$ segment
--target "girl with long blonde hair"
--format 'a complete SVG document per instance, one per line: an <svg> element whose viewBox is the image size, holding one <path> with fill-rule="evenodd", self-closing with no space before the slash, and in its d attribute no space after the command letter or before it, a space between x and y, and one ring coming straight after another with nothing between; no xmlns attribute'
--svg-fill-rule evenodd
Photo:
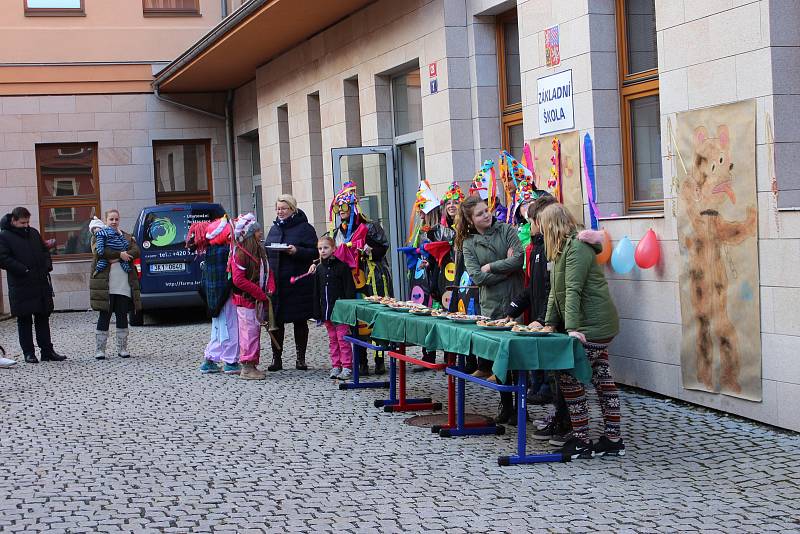
<svg viewBox="0 0 800 534"><path fill-rule="evenodd" d="M569 410L572 428L572 437L564 443L562 453L572 458L589 458L596 456L624 456L625 449L620 433L620 413L618 392L609 368L608 346L619 331L619 320L602 269L594 258L602 249L603 233L590 230L579 231L575 221L562 204L553 204L543 209L537 216L537 223L543 235L548 258L552 262L551 285L545 322L547 331L565 331L583 344L592 369L592 381L596 390L605 425L603 437L595 444L588 440L588 406L584 386L568 373L559 373L559 384Z"/></svg>

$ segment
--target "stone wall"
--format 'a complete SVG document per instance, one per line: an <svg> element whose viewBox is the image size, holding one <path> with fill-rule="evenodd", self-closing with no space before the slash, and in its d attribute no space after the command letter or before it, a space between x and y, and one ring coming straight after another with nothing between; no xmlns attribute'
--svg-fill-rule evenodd
<svg viewBox="0 0 800 534"><path fill-rule="evenodd" d="M116 94L107 95L34 96L30 97L0 97L0 213L5 214L18 204L28 207L32 213L32 225L39 228L37 177L35 163L35 144L40 143L94 142L98 144L98 156L101 211L116 207L122 213L121 228L130 232L140 209L155 204L152 141L157 140L188 139L211 139L213 188L214 198L227 207L229 203L228 169L226 164L224 128L221 121L159 101L153 94ZM55 260L53 275L56 310L78 310L88 308L88 281L90 262L83 260ZM4 310L8 309L4 276Z"/></svg>

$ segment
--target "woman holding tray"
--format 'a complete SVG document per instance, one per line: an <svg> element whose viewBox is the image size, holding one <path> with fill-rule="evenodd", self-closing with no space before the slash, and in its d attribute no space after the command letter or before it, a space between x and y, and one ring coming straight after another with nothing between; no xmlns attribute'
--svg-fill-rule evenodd
<svg viewBox="0 0 800 534"><path fill-rule="evenodd" d="M276 218L266 238L266 246L271 276L274 282L274 288L270 288L276 326L271 341L273 360L267 370L275 372L283 368L282 360L285 329L287 323L293 323L296 354L295 369L307 371L306 354L309 332L308 320L313 316L313 298L314 290L313 281L310 277L300 278L293 282L293 278L303 276L317 257L317 235L303 211L298 209L297 202L293 196L281 193L276 200Z"/></svg>
<svg viewBox="0 0 800 534"><path fill-rule="evenodd" d="M562 452L572 458L590 458L596 455L621 456L626 451L620 435L620 408L618 392L609 368L608 346L619 330L618 316L600 265L595 261L595 255L602 251L603 233L587 230L579 232L573 218L561 204L553 204L543 209L537 216L537 223L543 233L548 260L554 264L551 274L551 285L545 322L547 331L563 331L580 340L583 345L592 368L592 383L596 390L605 426L603 435L595 445L587 439L588 423L588 405L584 386L571 375L565 372L559 373L559 385L569 409L573 437L564 444Z"/></svg>

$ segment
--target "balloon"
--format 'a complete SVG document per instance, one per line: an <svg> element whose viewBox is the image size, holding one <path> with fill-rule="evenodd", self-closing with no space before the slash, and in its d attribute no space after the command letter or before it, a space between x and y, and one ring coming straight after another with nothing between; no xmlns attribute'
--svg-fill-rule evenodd
<svg viewBox="0 0 800 534"><path fill-rule="evenodd" d="M601 253L596 255L596 260L598 264L602 265L608 263L611 257L612 253L612 246L611 239L610 235L606 229L601 230L604 234Z"/></svg>
<svg viewBox="0 0 800 534"><path fill-rule="evenodd" d="M624 236L613 251L611 258L611 264L614 270L615 271L620 274L625 274L631 271L635 264L634 252L634 248L632 243L627 236Z"/></svg>
<svg viewBox="0 0 800 534"><path fill-rule="evenodd" d="M649 229L645 236L641 239L636 248L635 253L635 260L637 265L643 269L648 269L654 266L659 262L660 256L660 245L657 237L655 233L652 229Z"/></svg>

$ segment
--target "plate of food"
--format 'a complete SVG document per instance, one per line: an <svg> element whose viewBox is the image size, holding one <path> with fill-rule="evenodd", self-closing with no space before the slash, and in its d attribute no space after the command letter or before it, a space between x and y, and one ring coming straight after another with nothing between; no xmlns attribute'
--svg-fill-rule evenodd
<svg viewBox="0 0 800 534"><path fill-rule="evenodd" d="M397 302L395 298L389 297L381 297L378 301L380 304L387 305L387 306Z"/></svg>
<svg viewBox="0 0 800 534"><path fill-rule="evenodd" d="M452 313L447 317L453 322L466 324L475 323L480 320L485 320L489 318L483 316L477 315L471 315L459 313Z"/></svg>
<svg viewBox="0 0 800 534"><path fill-rule="evenodd" d="M438 309L440 310L432 310L431 312L431 316L438 319L448 319L449 314L450 313L445 310L444 310Z"/></svg>
<svg viewBox="0 0 800 534"><path fill-rule="evenodd" d="M514 320L504 319L488 320L480 320L476 322L477 326L481 327L487 330L504 331L511 330L517 324Z"/></svg>
<svg viewBox="0 0 800 534"><path fill-rule="evenodd" d="M517 325L512 327L511 331L518 335L536 337L542 337L547 336L552 332L544 331L540 328L532 327L525 325Z"/></svg>
<svg viewBox="0 0 800 534"><path fill-rule="evenodd" d="M425 307L420 306L416 307L412 307L410 310L409 308L409 313L416 315L422 315L424 316L431 315L433 310L430 310L432 309Z"/></svg>

